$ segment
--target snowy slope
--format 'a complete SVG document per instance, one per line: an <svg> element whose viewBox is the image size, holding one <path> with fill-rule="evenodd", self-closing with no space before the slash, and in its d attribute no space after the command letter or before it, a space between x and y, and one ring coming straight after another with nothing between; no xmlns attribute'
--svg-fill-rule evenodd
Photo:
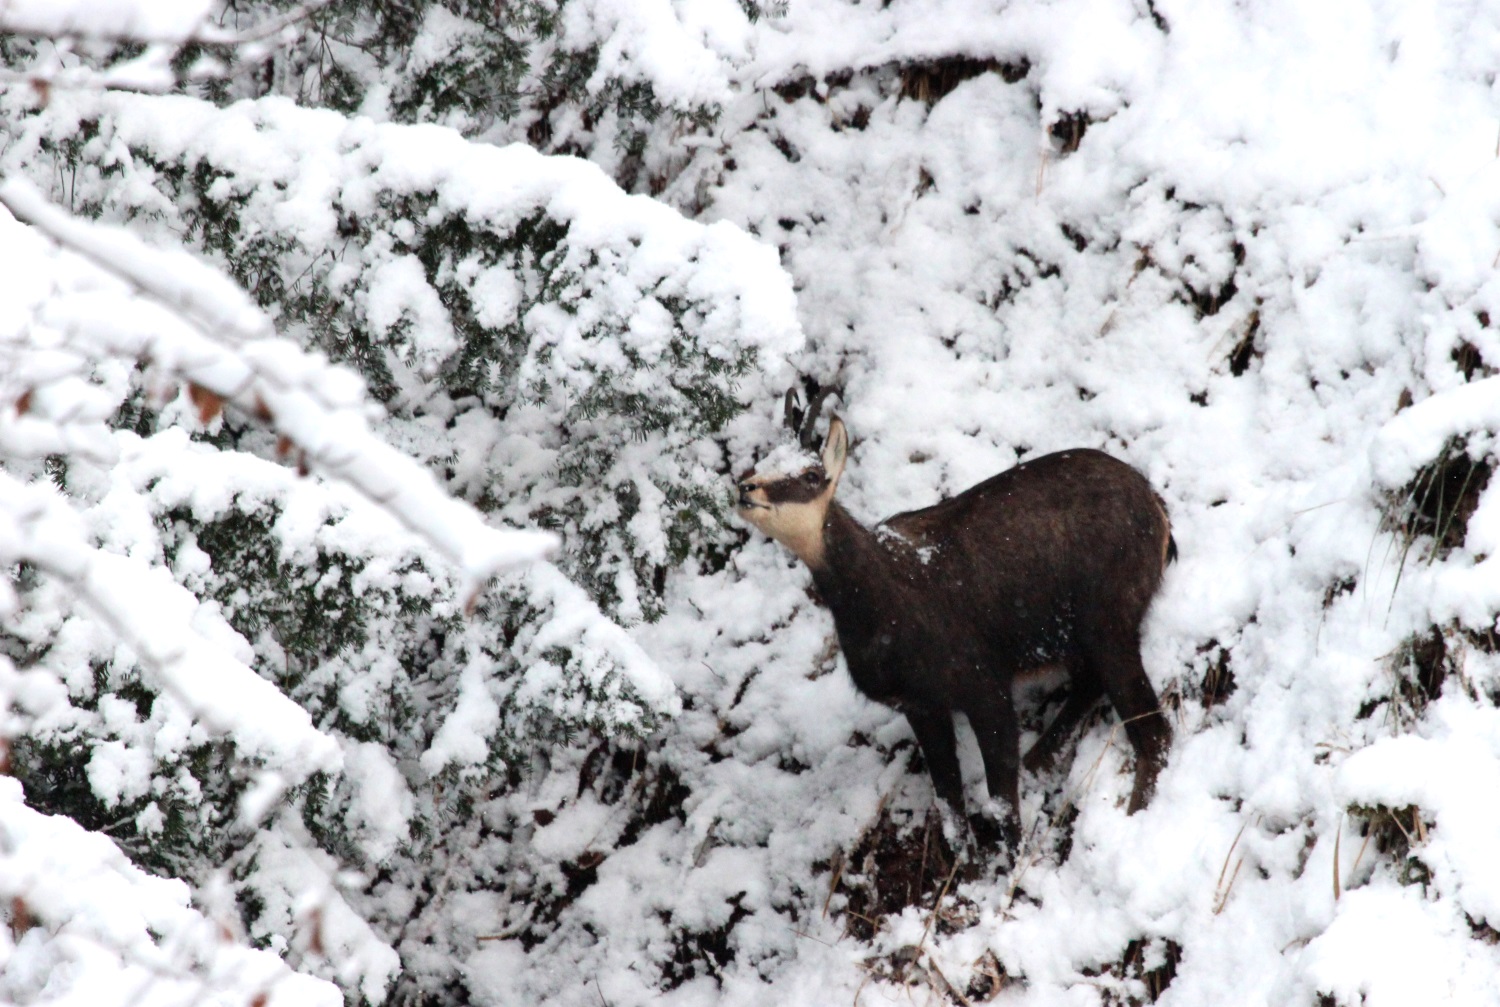
<svg viewBox="0 0 1500 1007"><path fill-rule="evenodd" d="M708 341L748 340L769 355L800 345L776 265L737 228L778 249L808 342L788 364L843 393L837 404L855 439L842 499L866 520L929 503L1032 455L1077 444L1106 449L1144 470L1167 502L1180 551L1146 627L1145 662L1177 732L1151 807L1125 816L1132 757L1103 710L1054 772L1022 779L1024 840L1015 864L989 859L956 872L929 816L932 792L903 718L855 693L804 571L774 544L750 536L722 571L677 570L660 620L630 630L663 709L682 709L643 746L596 743L540 751L446 840L464 882L438 891L377 886L350 899L379 969L347 955L326 973L378 1000L396 959L447 978L449 949L472 1002L501 1005L999 1003L1400 1004L1500 1002L1500 812L1500 646L1500 492L1489 479L1500 416L1500 93L1500 8L1479 2L1220 0L790 0L783 15L752 21L730 0L576 0L564 28L573 44L601 44L601 76L650 81L667 103L722 102L717 123L687 138L665 123L645 156L664 202L704 224L725 257L698 257L702 231L582 165L467 144L453 131L374 124L272 98L220 111L196 100L63 95L33 135L4 137L6 162L37 171L42 136L114 109L121 164L147 146L167 160L205 158L243 184L251 223L284 228L313 253L336 233L332 179L373 215L379 191L438 191L444 207L499 231L544 203L633 269L742 306L704 321ZM239 981L188 990L221 998L273 981L278 1001L335 995L263 954L194 937L224 906L126 866L116 845L25 807L12 786L0 826L0 869L7 893L51 884L50 843L80 871L47 906L12 906L0 953L30 970L0 981L12 999L61 997L180 953L238 973ZM407 827L401 777L484 760L493 706L482 668L459 684L466 699L412 766L395 767L372 743L342 749L371 843L390 853ZM409 313L414 345L448 353L454 337L415 268L373 241L349 297L388 328ZM304 857L294 824L256 840L279 869L277 912L295 929L298 889L328 867ZM177 207L149 180L121 191L84 172L85 197L152 211L133 227L171 232ZM746 465L776 444L774 395L723 433ZM517 299L501 270L472 285L480 316L509 319ZM463 494L496 481L489 426L465 445L485 459L447 488ZM75 926L73 950L108 952L49 986L45 966ZM569 585L547 581L560 621L594 607ZM586 297L640 299L601 271ZM418 457L438 453L419 427L400 447ZM25 288L26 246L16 239L11 287ZM32 338L18 308L7 331ZM30 404L3 415L14 434ZM72 904L99 877L102 895Z"/></svg>
<svg viewBox="0 0 1500 1007"><path fill-rule="evenodd" d="M863 3L805 0L757 27L735 99L663 198L739 224L782 249L813 349L795 363L846 390L841 410L857 440L842 493L853 511L871 520L955 492L1028 454L1074 445L1101 446L1141 467L1167 499L1181 553L1147 625L1146 667L1172 708L1178 739L1152 806L1126 818L1129 754L1101 715L1062 772L1022 782L1028 838L1018 870L959 884L935 914L931 897L869 926L852 914L867 830L894 817L919 852L930 784L907 769L910 737L900 717L857 696L832 653L831 620L806 597L807 576L770 542L751 540L725 575L681 580L670 615L641 638L676 679L688 708L651 755L646 780L681 779L683 819L657 822L625 846L589 794L536 834L536 857L589 872L540 945L487 944L469 964L489 1002L640 1003L758 1003L943 1002L947 986L1000 1003L1370 1003L1496 1002L1500 884L1490 862L1500 823L1487 807L1500 762L1493 630L1500 592L1491 542L1500 489L1480 494L1463 543L1437 554L1424 534L1408 545L1381 523L1394 497L1457 434L1484 458L1496 423L1494 384L1479 381L1500 358L1497 252L1500 25L1492 5L1452 3Z"/></svg>

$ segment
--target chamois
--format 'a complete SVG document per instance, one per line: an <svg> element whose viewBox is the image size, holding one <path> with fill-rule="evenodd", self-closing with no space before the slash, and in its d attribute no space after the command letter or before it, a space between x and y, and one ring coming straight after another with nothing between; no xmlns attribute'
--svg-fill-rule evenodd
<svg viewBox="0 0 1500 1007"><path fill-rule="evenodd" d="M963 712L979 741L990 795L1002 803L1001 839L1012 848L1019 837L1019 729L1012 686L1030 672L1059 667L1068 672L1070 689L1062 708L1026 756L1028 769L1044 768L1102 694L1110 698L1137 756L1129 813L1147 805L1170 744L1171 730L1140 660L1140 625L1176 548L1163 504L1142 474L1125 463L1092 448L1067 450L1026 461L933 506L895 515L870 531L833 499L846 459L849 438L842 420L833 416L818 460L808 451L790 472L748 470L739 480L737 513L748 523L792 550L810 570L817 591L831 612L849 672L861 693L904 712L918 741L938 796L963 821L964 804L952 713ZM811 432L820 400L813 402L802 428L804 446L817 446ZM788 424L799 426L789 392Z"/></svg>

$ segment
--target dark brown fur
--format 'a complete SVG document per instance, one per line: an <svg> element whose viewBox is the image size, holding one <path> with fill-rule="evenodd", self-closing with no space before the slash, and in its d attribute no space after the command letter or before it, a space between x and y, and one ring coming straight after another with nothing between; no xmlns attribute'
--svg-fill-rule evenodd
<svg viewBox="0 0 1500 1007"><path fill-rule="evenodd" d="M1018 832L1019 729L1011 686L1028 671L1059 665L1069 673L1072 689L1063 709L1026 757L1031 769L1045 765L1101 694L1109 697L1138 756L1130 812L1148 803L1172 737L1140 658L1140 625L1160 582L1164 564L1175 552L1165 511L1145 478L1133 468L1099 451L1080 449L1043 456L1008 470L932 507L895 515L873 530L863 527L830 497L843 464L840 450L831 480L819 469L782 480L742 484L742 513L753 517L753 497L793 507L816 506L812 483L828 489L821 529L821 562L807 556L815 584L831 611L851 676L862 693L903 710L918 738L938 795L961 814L962 788L951 713L963 712L978 738L990 793L1008 805L1003 827L1013 842Z"/></svg>

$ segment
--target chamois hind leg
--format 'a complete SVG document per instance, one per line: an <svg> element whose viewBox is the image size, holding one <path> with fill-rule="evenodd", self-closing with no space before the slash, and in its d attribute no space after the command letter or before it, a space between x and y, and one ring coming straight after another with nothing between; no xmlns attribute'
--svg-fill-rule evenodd
<svg viewBox="0 0 1500 1007"><path fill-rule="evenodd" d="M975 734L985 767L987 788L991 796L1004 805L999 836L981 835L981 839L992 841L998 839L1005 847L1013 849L1020 836L1019 799L1018 779L1020 766L1019 729L1014 708L1008 697L992 695L966 705L964 712ZM993 832L992 824L982 818L970 824L976 833Z"/></svg>
<svg viewBox="0 0 1500 1007"><path fill-rule="evenodd" d="M1171 729L1141 662L1138 632L1132 632L1108 641L1098 641L1088 648L1087 659L1090 670L1109 698L1125 729L1136 755L1135 780L1127 812L1132 814L1145 806L1153 795L1157 776L1165 763L1172 736Z"/></svg>
<svg viewBox="0 0 1500 1007"><path fill-rule="evenodd" d="M1063 706L1024 757L1024 768L1034 773L1050 767L1062 747L1069 739L1085 716L1097 703L1103 693L1102 685L1095 676L1083 668L1075 667L1069 670L1068 694Z"/></svg>

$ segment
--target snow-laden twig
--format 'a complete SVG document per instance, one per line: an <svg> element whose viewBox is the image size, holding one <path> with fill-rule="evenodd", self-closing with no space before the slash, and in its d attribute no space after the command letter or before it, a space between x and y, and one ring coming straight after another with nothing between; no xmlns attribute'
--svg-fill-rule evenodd
<svg viewBox="0 0 1500 1007"><path fill-rule="evenodd" d="M111 311L113 300L84 295L46 305L47 320L73 349L93 358L103 355L153 361L213 396L206 402L230 403L270 424L298 450L307 466L347 482L398 519L461 568L472 592L502 569L545 557L556 545L556 537L544 532L492 529L472 507L447 495L424 468L372 434L365 416L367 401L359 377L275 335L269 319L232 283L185 254L154 249L128 233L80 222L50 204L32 185L14 178L0 187L0 202L20 219L169 310L121 317Z"/></svg>
<svg viewBox="0 0 1500 1007"><path fill-rule="evenodd" d="M241 31L226 29L211 23L212 0L144 0L101 2L97 0L5 0L0 3L0 31L48 39L58 44L58 52L21 72L0 71L0 84L30 84L43 99L52 88L83 88L164 93L175 85L179 77L171 65L184 46L196 43L233 51L235 64L262 62L270 52L265 43L328 4L331 0L310 0ZM141 53L103 68L86 65L64 66L59 57L78 41L141 45ZM218 65L210 74L225 75L233 70Z"/></svg>
<svg viewBox="0 0 1500 1007"><path fill-rule="evenodd" d="M204 24L192 35L192 40L207 44L217 44L237 47L269 38L285 29L306 19L323 7L327 6L332 0L308 0L293 8L244 30L234 31Z"/></svg>
<svg viewBox="0 0 1500 1007"><path fill-rule="evenodd" d="M185 42L192 38L208 16L213 6L212 0L146 0L102 2L98 0L6 0L0 7L0 31L58 39L68 37L129 41L134 43Z"/></svg>
<svg viewBox="0 0 1500 1007"><path fill-rule="evenodd" d="M44 104L52 89L83 89L136 91L146 93L163 93L171 89L177 79L171 64L178 51L176 46L163 43L152 43L145 46L139 55L102 69L86 66L61 67L55 59L22 72L0 71L0 85L30 85Z"/></svg>
<svg viewBox="0 0 1500 1007"><path fill-rule="evenodd" d="M0 4L0 30L55 39L81 38L142 44L194 42L234 46L262 40L306 18L332 0L309 0L240 32L222 28L209 22L215 5L211 0L7 0Z"/></svg>
<svg viewBox="0 0 1500 1007"><path fill-rule="evenodd" d="M82 520L51 485L25 482L0 469L0 564L28 563L61 581L103 618L120 640L130 645L159 686L179 700L213 730L233 737L245 750L300 781L312 772L336 770L342 762L338 743L314 727L310 715L218 642L197 629L204 616L197 598L173 581L166 568L154 567L137 558L102 551L89 544Z"/></svg>

